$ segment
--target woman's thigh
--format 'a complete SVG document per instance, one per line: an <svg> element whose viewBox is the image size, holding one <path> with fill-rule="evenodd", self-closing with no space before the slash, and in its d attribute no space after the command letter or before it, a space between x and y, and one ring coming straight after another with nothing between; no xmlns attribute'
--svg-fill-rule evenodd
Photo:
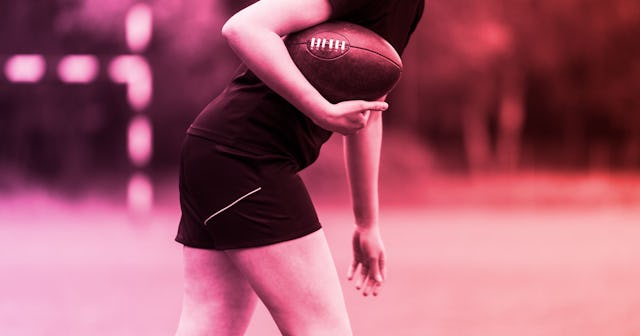
<svg viewBox="0 0 640 336"><path fill-rule="evenodd" d="M228 250L226 252L241 271L269 310L281 331L285 335L351 335L349 320L340 283L323 229L300 238L271 245L253 248Z"/></svg>
<svg viewBox="0 0 640 336"><path fill-rule="evenodd" d="M177 335L243 335L248 325L257 301L257 296L242 274L231 261L228 255L221 251L193 248L185 246L183 251L184 269L184 290L182 311L178 328Z"/></svg>

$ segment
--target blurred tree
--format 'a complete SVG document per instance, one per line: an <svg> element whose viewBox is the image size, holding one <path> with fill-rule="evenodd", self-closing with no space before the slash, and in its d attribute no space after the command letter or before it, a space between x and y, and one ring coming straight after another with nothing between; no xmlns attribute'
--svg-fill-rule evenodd
<svg viewBox="0 0 640 336"><path fill-rule="evenodd" d="M640 144L637 119L639 78L636 58L640 55L639 44L633 40L638 34L640 19L640 3L626 0L600 1L565 0L553 2L492 0L479 3L468 0L429 3L423 22L405 56L406 71L402 82L394 96L400 98L394 105L402 112L387 115L396 127L407 127L422 134L433 146L446 149L445 157L452 157L457 162L467 161L472 170L482 170L491 160L491 147L495 146L497 161L509 167L519 160L518 147L529 153L524 160L531 164L559 165L573 167L637 165ZM518 146L520 137L524 147Z"/></svg>
<svg viewBox="0 0 640 336"><path fill-rule="evenodd" d="M637 2L617 0L607 2L567 0L558 3L538 3L532 7L531 15L546 19L527 33L538 48L532 50L532 61L538 78L538 97L545 100L546 116L556 118L547 122L560 123L560 135L551 136L563 150L562 156L569 159L569 164L600 167L620 167L624 162L633 163L629 152L633 152L637 121L638 97L634 94L640 86L638 81L636 60L640 51L632 36L636 36L640 25L640 8ZM622 153L617 150L625 147Z"/></svg>
<svg viewBox="0 0 640 336"><path fill-rule="evenodd" d="M427 133L427 138L436 144L464 154L455 156L454 160L466 161L471 172L485 172L496 169L514 170L519 160L520 138L523 122L523 109L524 71L517 57L518 47L514 30L502 16L502 9L498 1L478 3L458 0L444 3L431 3L423 24L414 37L414 47L410 48L405 56L406 69L403 81L398 90L402 101L398 106L408 112L406 118L414 125L419 125L418 132Z"/></svg>

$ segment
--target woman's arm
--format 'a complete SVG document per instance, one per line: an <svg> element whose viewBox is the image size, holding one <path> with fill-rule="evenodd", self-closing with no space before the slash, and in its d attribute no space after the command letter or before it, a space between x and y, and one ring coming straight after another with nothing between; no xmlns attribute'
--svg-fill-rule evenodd
<svg viewBox="0 0 640 336"><path fill-rule="evenodd" d="M357 133L344 137L344 149L347 172L350 187L356 226L353 238L353 249L354 259L348 273L350 281L359 267L361 276L356 282L356 289L363 288L363 295L371 294L376 295L385 275L385 253L379 229L379 215L378 182L380 154L382 135L382 114L377 112L372 112L366 127Z"/></svg>
<svg viewBox="0 0 640 336"><path fill-rule="evenodd" d="M245 64L268 86L288 101L321 127L344 134L350 134L366 126L368 115L367 110L384 111L387 107L385 102L348 101L332 105L308 82L292 61L282 39L287 34L310 27L328 20L331 16L332 7L328 0L261 0L235 14L223 25L222 33L231 47Z"/></svg>

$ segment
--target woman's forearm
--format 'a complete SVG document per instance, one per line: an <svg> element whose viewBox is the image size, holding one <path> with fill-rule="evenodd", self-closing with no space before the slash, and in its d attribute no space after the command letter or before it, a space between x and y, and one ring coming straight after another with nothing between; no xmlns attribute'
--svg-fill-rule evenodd
<svg viewBox="0 0 640 336"><path fill-rule="evenodd" d="M350 187L353 208L356 224L362 228L370 228L377 227L378 223L379 210L378 185L380 154L382 135L382 117L381 112L372 112L366 127L357 133L344 137L344 149L346 169Z"/></svg>

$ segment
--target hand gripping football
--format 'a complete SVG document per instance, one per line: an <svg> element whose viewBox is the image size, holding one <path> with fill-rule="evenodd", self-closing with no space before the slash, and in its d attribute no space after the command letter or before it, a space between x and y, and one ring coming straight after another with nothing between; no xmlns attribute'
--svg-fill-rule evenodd
<svg viewBox="0 0 640 336"><path fill-rule="evenodd" d="M294 62L310 83L328 100L333 103L348 100L375 100L390 92L401 78L402 64L400 57L393 47L385 39L368 29L352 23L336 21L329 21L290 35L285 38L285 44Z"/></svg>

